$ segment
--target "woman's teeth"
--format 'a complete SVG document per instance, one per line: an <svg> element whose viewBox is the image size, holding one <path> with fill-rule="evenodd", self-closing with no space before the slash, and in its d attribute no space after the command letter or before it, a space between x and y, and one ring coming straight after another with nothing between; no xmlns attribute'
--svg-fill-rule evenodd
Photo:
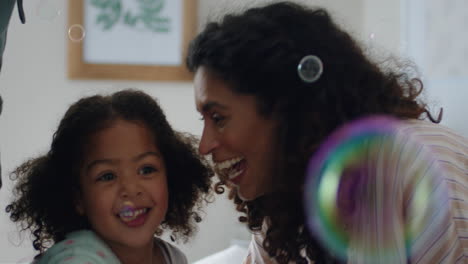
<svg viewBox="0 0 468 264"><path fill-rule="evenodd" d="M245 159L241 157L238 157L215 164L215 170L218 175L222 178L231 180L235 178L241 174L244 170L240 168L239 163Z"/></svg>
<svg viewBox="0 0 468 264"><path fill-rule="evenodd" d="M235 178L240 175L243 171L244 170L238 170L240 171L235 171L229 175L229 179L231 180Z"/></svg>
<svg viewBox="0 0 468 264"><path fill-rule="evenodd" d="M237 163L243 159L242 157L237 157L239 158L235 158L218 163L215 164L215 166L217 170L221 170L226 169L232 166Z"/></svg>

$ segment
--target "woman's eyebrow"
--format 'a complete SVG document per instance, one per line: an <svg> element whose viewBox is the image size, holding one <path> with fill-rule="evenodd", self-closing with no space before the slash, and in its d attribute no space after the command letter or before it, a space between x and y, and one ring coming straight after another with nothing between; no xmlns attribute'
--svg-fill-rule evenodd
<svg viewBox="0 0 468 264"><path fill-rule="evenodd" d="M227 109L227 107L217 102L213 101L209 101L203 104L201 109L203 113L208 112L213 108L216 107L223 109Z"/></svg>

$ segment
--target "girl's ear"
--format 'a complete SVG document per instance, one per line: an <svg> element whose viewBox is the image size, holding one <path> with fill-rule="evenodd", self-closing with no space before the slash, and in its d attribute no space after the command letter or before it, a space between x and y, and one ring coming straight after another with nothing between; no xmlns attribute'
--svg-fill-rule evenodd
<svg viewBox="0 0 468 264"><path fill-rule="evenodd" d="M79 192L80 191L76 191L74 196L74 200L75 208L76 211L79 215L84 216L85 213L84 208L82 201L81 196Z"/></svg>
<svg viewBox="0 0 468 264"><path fill-rule="evenodd" d="M81 204L76 204L75 209L76 211L79 215L84 216L84 210Z"/></svg>

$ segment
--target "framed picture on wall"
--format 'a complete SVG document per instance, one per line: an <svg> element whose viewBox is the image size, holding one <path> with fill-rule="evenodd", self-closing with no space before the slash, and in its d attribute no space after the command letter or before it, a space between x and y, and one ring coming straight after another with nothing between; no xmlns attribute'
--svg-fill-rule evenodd
<svg viewBox="0 0 468 264"><path fill-rule="evenodd" d="M177 81L188 81L192 79L192 74L185 68L185 56L189 41L196 35L197 0L69 0L68 51L68 78L73 79L107 79Z"/></svg>

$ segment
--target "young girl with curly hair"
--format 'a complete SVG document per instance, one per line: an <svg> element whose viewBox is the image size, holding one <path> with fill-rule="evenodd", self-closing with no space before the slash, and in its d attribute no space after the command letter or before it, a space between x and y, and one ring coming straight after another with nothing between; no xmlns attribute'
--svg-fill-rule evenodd
<svg viewBox="0 0 468 264"><path fill-rule="evenodd" d="M200 219L199 212L210 193L212 173L193 149L193 138L174 131L168 123L162 110L154 99L141 91L123 90L108 96L97 95L80 99L68 109L54 134L50 150L44 155L31 159L20 166L12 173L12 178L17 181L14 191L15 199L6 208L12 221L19 223L23 230L30 230L34 236L33 247L41 253L35 260L39 263L187 263L185 255L174 246L157 237L164 232L171 230L171 238L185 241L192 235Z"/></svg>

